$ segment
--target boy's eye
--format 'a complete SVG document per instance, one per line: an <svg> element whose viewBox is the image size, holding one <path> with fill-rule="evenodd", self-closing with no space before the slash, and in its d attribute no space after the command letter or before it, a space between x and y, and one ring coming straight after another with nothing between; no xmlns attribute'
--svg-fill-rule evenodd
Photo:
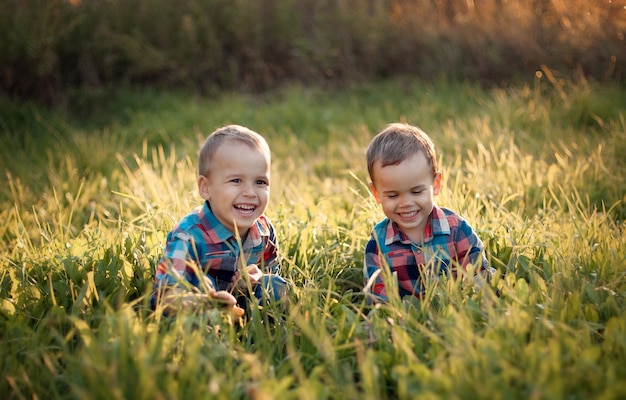
<svg viewBox="0 0 626 400"><path fill-rule="evenodd" d="M231 182L236 183L241 183L241 179L235 178L231 180Z"/></svg>
<svg viewBox="0 0 626 400"><path fill-rule="evenodd" d="M387 197L390 198L395 198L399 195L395 194L388 194Z"/></svg>
<svg viewBox="0 0 626 400"><path fill-rule="evenodd" d="M257 185L268 185L268 182L265 180L257 180Z"/></svg>
<svg viewBox="0 0 626 400"><path fill-rule="evenodd" d="M412 192L415 194L419 194L423 192L423 190L416 190Z"/></svg>

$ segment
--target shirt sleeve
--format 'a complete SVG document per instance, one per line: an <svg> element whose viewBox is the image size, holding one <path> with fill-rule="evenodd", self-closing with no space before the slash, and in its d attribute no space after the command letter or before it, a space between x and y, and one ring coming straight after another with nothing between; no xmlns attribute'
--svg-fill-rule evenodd
<svg viewBox="0 0 626 400"><path fill-rule="evenodd" d="M374 234L374 231L366 246L364 264L363 268L364 276L365 292L374 296L375 299L381 301L387 301L388 299L387 292L381 275L382 269L381 271L380 249Z"/></svg>
<svg viewBox="0 0 626 400"><path fill-rule="evenodd" d="M264 244L262 260L263 260L263 265L262 270L266 273L278 274L280 271L280 266L278 258L278 242L276 236L276 232L274 227L272 223L268 220L266 220L270 231L270 233L268 237Z"/></svg>
<svg viewBox="0 0 626 400"><path fill-rule="evenodd" d="M458 264L465 269L470 264L476 265L480 261L478 268L477 273L488 269L488 262L485 253L483 243L469 224L463 219L459 224L455 242L456 243L457 257Z"/></svg>
<svg viewBox="0 0 626 400"><path fill-rule="evenodd" d="M177 229L175 229L168 234L163 254L156 267L154 290L151 295L151 303L154 305L158 299L159 293L162 293L165 287L174 285L186 282L196 287L200 287L201 277L201 273L199 269L199 255L201 250L196 245L197 242L191 234Z"/></svg>

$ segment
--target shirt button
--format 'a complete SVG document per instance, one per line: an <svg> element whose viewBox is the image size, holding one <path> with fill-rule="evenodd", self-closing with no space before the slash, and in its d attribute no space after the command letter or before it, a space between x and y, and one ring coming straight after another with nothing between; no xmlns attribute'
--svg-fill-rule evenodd
<svg viewBox="0 0 626 400"><path fill-rule="evenodd" d="M418 248L417 250L416 248L416 253L419 254L423 253L422 252L422 250Z"/></svg>

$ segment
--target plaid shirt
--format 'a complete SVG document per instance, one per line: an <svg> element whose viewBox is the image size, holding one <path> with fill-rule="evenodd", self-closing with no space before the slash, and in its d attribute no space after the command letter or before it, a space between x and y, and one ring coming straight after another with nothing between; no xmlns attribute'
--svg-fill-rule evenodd
<svg viewBox="0 0 626 400"><path fill-rule="evenodd" d="M413 295L419 297L425 293L423 278L438 274L442 274L449 270L454 276L458 267L465 268L481 259L481 265L476 269L481 271L489 268L483 249L483 243L464 219L450 210L435 206L425 229L423 243L415 244L402 232L396 224L387 218L378 223L374 228L365 250L364 274L366 286L371 293L382 300L387 300L388 296L380 271L386 264L397 277L400 296ZM376 272L377 276L369 282Z"/></svg>
<svg viewBox="0 0 626 400"><path fill-rule="evenodd" d="M236 236L219 222L212 212L207 202L202 206L198 207L180 221L168 235L163 255L157 266L155 280L155 288L151 298L154 304L160 288L183 280L200 289L203 274L210 275L217 284L219 290L226 290L230 284L231 279L237 268L242 266L241 256L245 257L242 264L257 264L264 273L277 273L279 269L277 254L278 248L274 226L263 214L250 229L240 249Z"/></svg>

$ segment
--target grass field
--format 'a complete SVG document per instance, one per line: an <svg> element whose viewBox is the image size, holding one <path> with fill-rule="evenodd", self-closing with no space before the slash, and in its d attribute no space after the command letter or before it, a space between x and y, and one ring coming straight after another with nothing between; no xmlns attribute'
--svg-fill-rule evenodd
<svg viewBox="0 0 626 400"><path fill-rule="evenodd" d="M292 85L258 97L226 93L214 98L197 98L180 93L124 91L86 93L81 107L69 112L0 100L0 237L0 357L1 363L0 398L163 399L191 398L318 399L326 398L617 399L626 397L626 165L626 92L621 88L584 81L566 82L546 73L532 85L499 90L443 81L427 83L399 79L332 91ZM266 135L273 152L272 198L267 212L277 226L282 255L282 274L294 285L289 312L276 308L255 309L244 326L214 311L167 320L151 313L146 305L155 266L168 231L179 218L200 202L195 189L195 157L201 140L218 126L238 122ZM368 192L364 150L371 137L387 123L406 120L428 131L437 145L444 182L438 203L464 214L486 243L490 264L500 272L490 288L475 292L465 282L442 280L433 285L422 303L392 299L389 305L369 310L362 297L362 252L372 226L384 215Z"/></svg>

